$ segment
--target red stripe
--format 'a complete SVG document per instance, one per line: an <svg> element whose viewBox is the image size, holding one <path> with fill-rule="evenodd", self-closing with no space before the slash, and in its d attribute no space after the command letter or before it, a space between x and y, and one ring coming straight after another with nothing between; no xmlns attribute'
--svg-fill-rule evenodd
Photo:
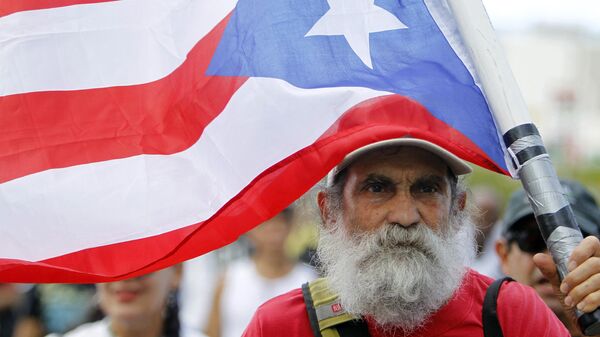
<svg viewBox="0 0 600 337"><path fill-rule="evenodd" d="M324 176L347 153L363 145L380 140L410 135L442 144L463 158L493 170L507 174L493 164L483 151L463 135L428 113L424 107L414 101L394 95L368 100L350 110L312 145L287 158L264 172L209 220L155 237L84 250L34 264L18 261L0 260L0 280L14 282L92 282L111 281L142 274L177 263L223 246L232 242L245 232L274 215L303 194ZM141 251L145 254L132 254Z"/></svg>
<svg viewBox="0 0 600 337"><path fill-rule="evenodd" d="M68 6L75 5L96 3L107 2L112 2L116 0L2 0L0 3L0 17L23 11L43 9Z"/></svg>
<svg viewBox="0 0 600 337"><path fill-rule="evenodd" d="M40 171L145 154L172 154L185 150L196 142L205 128L223 109L232 96L247 78L237 77L213 77L204 75L228 21L227 16L205 37L196 44L183 64L167 77L148 84L85 90L54 92L38 92L0 97L0 172L0 183Z"/></svg>

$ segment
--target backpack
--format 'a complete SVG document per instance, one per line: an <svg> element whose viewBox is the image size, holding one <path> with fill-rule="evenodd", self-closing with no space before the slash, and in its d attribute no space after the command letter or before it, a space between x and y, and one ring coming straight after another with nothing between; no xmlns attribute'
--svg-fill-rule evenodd
<svg viewBox="0 0 600 337"><path fill-rule="evenodd" d="M361 318L348 313L344 310L337 295L329 289L327 282L323 277L302 285L302 291L311 327L314 337L370 337L366 322ZM514 281L509 277L505 277L494 281L488 288L484 298L482 310L482 322L485 337L503 337L502 329L497 317L497 300L500 288L505 281Z"/></svg>

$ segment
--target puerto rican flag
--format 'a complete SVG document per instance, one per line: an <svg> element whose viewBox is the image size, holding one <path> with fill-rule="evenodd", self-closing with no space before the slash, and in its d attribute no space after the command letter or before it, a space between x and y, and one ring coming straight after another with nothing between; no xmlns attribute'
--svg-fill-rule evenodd
<svg viewBox="0 0 600 337"><path fill-rule="evenodd" d="M3 0L0 4L0 280L31 282L90 282L111 281L147 273L222 247L263 221L269 219L317 183L347 153L371 142L408 135L434 142L475 164L508 175L503 145L451 15L444 0L133 0L121 1L47 0Z"/></svg>

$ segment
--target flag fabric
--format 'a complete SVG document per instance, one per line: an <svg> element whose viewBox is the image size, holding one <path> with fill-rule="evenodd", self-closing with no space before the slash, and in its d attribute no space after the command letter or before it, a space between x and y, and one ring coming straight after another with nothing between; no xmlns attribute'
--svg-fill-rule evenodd
<svg viewBox="0 0 600 337"><path fill-rule="evenodd" d="M441 0L218 0L140 0L116 1L49 0L7 0L0 3L0 280L35 282L103 282L135 276L177 263L228 244L253 227L271 217L312 187L346 154L373 141L408 136L429 140L480 166L508 175L500 138L447 5Z"/></svg>

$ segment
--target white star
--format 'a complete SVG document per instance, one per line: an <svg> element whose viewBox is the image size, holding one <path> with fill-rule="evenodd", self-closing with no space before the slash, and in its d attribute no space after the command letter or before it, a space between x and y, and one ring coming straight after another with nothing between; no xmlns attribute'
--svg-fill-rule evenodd
<svg viewBox="0 0 600 337"><path fill-rule="evenodd" d="M391 13L382 8L375 5L373 0L327 0L330 8L315 24L305 36L334 35L343 35L352 49L365 65L373 69L370 52L370 46L369 37L370 33L409 28Z"/></svg>

